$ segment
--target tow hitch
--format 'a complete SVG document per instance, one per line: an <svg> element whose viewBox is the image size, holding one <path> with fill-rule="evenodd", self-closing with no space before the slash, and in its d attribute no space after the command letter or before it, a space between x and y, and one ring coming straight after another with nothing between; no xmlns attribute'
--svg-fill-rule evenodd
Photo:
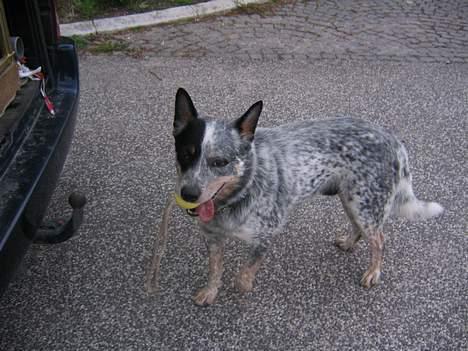
<svg viewBox="0 0 468 351"><path fill-rule="evenodd" d="M78 230L83 220L84 211L84 207L86 203L86 199L84 195L75 192L70 194L68 201L73 210L69 219L60 219L48 221L40 226L36 233L34 241L35 243L46 244L51 244L60 243L72 237Z"/></svg>

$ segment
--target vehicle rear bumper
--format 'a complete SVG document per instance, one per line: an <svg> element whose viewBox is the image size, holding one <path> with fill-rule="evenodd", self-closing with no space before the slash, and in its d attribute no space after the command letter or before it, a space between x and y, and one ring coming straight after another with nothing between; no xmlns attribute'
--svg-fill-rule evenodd
<svg viewBox="0 0 468 351"><path fill-rule="evenodd" d="M29 131L5 170L0 176L0 295L3 293L31 243L44 216L49 202L58 180L72 140L78 107L79 93L79 81L78 60L74 43L71 39L62 37L56 52L56 67L57 87L50 97L55 106L56 116L51 116L45 107L43 101L40 96L33 101L26 113L32 116Z"/></svg>

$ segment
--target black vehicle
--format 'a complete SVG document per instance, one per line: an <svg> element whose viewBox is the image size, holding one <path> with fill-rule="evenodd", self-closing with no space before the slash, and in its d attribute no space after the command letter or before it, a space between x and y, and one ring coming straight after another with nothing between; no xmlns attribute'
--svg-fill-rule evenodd
<svg viewBox="0 0 468 351"><path fill-rule="evenodd" d="M72 217L68 220L52 222L46 225L41 224L49 202L58 180L72 139L77 112L79 93L78 61L74 43L71 39L60 37L54 0L0 0L0 295L4 292L14 273L31 243L36 242L51 243L64 241L73 234L81 222L85 200L83 196L75 194L70 195L70 203L74 209ZM20 77L24 73L25 66L32 71L40 67L42 73L30 74L34 80Z"/></svg>

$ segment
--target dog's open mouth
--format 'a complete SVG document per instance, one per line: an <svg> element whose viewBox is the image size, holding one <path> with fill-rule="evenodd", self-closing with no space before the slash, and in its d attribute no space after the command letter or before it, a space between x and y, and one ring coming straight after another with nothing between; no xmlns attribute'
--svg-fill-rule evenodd
<svg viewBox="0 0 468 351"><path fill-rule="evenodd" d="M220 192L222 190L226 183L223 183L217 191L212 195L210 199L202 203L197 207L193 209L187 209L187 213L192 216L198 216L202 222L206 223L212 220L215 214L215 206L214 201L216 197Z"/></svg>

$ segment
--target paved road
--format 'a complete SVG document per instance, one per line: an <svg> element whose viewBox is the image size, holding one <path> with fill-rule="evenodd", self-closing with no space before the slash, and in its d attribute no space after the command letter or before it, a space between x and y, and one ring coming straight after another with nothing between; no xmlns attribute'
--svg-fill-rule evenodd
<svg viewBox="0 0 468 351"><path fill-rule="evenodd" d="M314 62L318 59L362 60L384 62L459 62L468 63L468 1L418 1L412 0L402 1L386 0L364 1L318 1L289 1L289 4L259 11L251 16L231 16L179 26L162 26L134 35L126 35L122 38L129 39L135 49L143 49L150 56L199 58L204 57L220 57L241 60L274 61L292 59Z"/></svg>
<svg viewBox="0 0 468 351"><path fill-rule="evenodd" d="M194 23L167 26L119 35L137 46L147 45L142 58L133 58L119 53L109 56L84 55L81 60L82 97L80 117L73 146L49 215L60 215L66 193L79 188L88 195L87 221L78 237L57 246L35 246L26 259L23 269L0 302L0 350L461 350L467 347L466 325L467 317L466 292L468 288L466 218L466 134L468 106L467 21L467 2L385 1L351 3L350 1L280 5L272 14L220 17ZM179 210L173 218L159 297L148 296L143 289L143 276L152 250L154 228L159 221L165 195L172 189L175 172L171 128L175 90L181 85L191 93L199 110L218 118L235 118L259 98L266 104L260 125L267 126L290 121L345 115L357 116L394 130L407 145L411 158L416 191L423 198L439 200L448 210L440 219L415 224L393 219L386 227L386 247L382 285L366 291L357 284L368 262L368 247L364 242L351 254L340 253L332 244L335 235L350 229L336 198L318 198L297 208L283 234L275 240L253 292L243 297L232 288L231 281L245 254L245 247L235 242L228 244L225 285L215 306L203 309L194 306L189 297L204 283L206 273L205 248L194 224Z"/></svg>

